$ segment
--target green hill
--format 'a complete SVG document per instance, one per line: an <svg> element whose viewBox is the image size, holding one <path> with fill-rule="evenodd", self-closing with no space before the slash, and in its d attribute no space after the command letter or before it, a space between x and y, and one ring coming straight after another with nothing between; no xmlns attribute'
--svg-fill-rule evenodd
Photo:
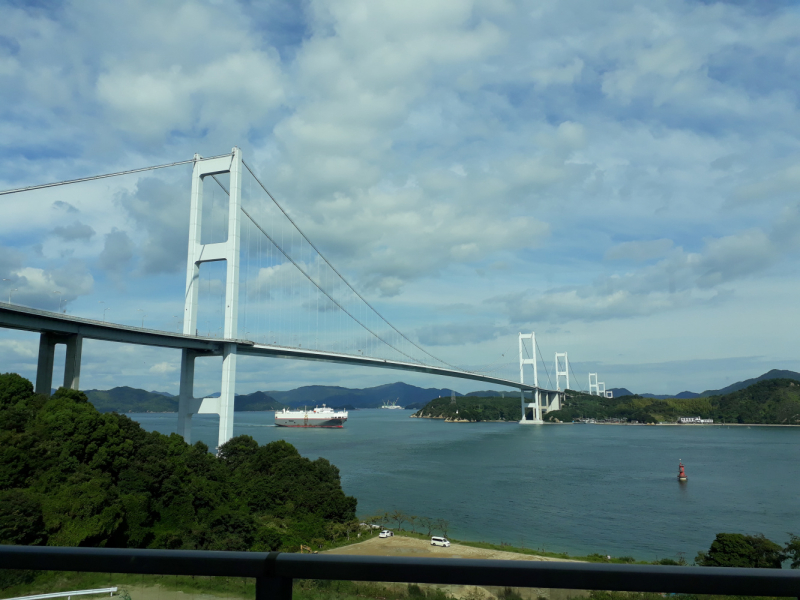
<svg viewBox="0 0 800 600"><path fill-rule="evenodd" d="M281 440L260 447L250 436L238 436L221 446L215 457L201 441L190 446L179 436L146 431L125 415L99 412L82 392L61 388L50 398L34 394L32 383L15 374L0 375L0 544L264 551L297 548L300 543L310 545L330 537L331 527L354 527L356 499L343 494L338 469L323 457L312 461L301 456L291 444Z"/></svg>
<svg viewBox="0 0 800 600"><path fill-rule="evenodd" d="M178 412L178 398L165 396L156 392L151 392L144 390L123 386L113 388L109 390L87 390L85 393L89 401L101 412L118 412L122 413L133 412Z"/></svg>
<svg viewBox="0 0 800 600"><path fill-rule="evenodd" d="M577 418L590 418L601 419L618 418L626 421L635 420L642 422L676 422L680 416L697 416L713 419L717 423L780 424L800 424L800 383L792 379L765 379L738 391L716 396L681 399L675 398L665 399L647 398L636 395L613 398L603 398L569 390L563 409L545 414L544 419L550 421L571 421Z"/></svg>
<svg viewBox="0 0 800 600"><path fill-rule="evenodd" d="M452 399L448 397L437 398L430 401L412 416L422 418L437 418L455 421L479 422L484 421L519 421L521 417L521 406L519 397L508 398L494 397L481 397L463 396Z"/></svg>
<svg viewBox="0 0 800 600"><path fill-rule="evenodd" d="M732 384L724 388L717 390L707 390L698 395L703 397L727 394L747 388L758 382L773 379L791 379L796 381L800 381L800 373L788 370L783 370L773 369L768 372L760 376Z"/></svg>
<svg viewBox="0 0 800 600"><path fill-rule="evenodd" d="M150 392L145 390L124 386L105 390L89 390L84 392L91 403L101 412L135 413L150 412L178 412L178 396L165 396L163 392ZM253 393L244 395L236 395L234 405L234 412L280 410L286 406L264 392L258 391Z"/></svg>

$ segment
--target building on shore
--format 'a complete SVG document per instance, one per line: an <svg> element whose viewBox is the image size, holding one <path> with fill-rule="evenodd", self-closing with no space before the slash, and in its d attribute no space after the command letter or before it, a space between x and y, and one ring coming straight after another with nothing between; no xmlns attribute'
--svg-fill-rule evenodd
<svg viewBox="0 0 800 600"><path fill-rule="evenodd" d="M713 419L703 419L698 416L696 417L679 417L678 424L713 424Z"/></svg>

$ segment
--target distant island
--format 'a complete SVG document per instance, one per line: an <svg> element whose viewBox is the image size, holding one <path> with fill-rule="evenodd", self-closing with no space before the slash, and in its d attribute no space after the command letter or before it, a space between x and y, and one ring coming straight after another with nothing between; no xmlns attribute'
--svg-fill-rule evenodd
<svg viewBox="0 0 800 600"><path fill-rule="evenodd" d="M766 379L734 392L710 397L661 399L632 395L615 398L607 398L567 389L565 403L561 410L544 413L545 422L560 423L583 419L632 423L676 423L681 416L697 416L721 423L800 425L800 382L790 379ZM521 417L520 397L502 398L461 397L457 398L438 398L431 401L411 417L442 419L452 422L518 421Z"/></svg>
<svg viewBox="0 0 800 600"><path fill-rule="evenodd" d="M310 385L286 391L259 391L248 394L236 394L234 406L235 412L281 410L285 408L299 408L325 405L346 410L355 410L363 408L378 408L388 401L394 401L405 408L416 409L424 406L430 397L437 396L463 395L450 389L423 388L399 382L362 389L354 389L336 386ZM178 412L178 397L164 391L150 391L124 386L104 390L83 390L91 403L101 412L135 413L150 412ZM482 392L471 395L481 394L502 396L503 392Z"/></svg>
<svg viewBox="0 0 800 600"><path fill-rule="evenodd" d="M560 410L544 414L544 419L553 422L570 422L579 418L590 418L598 420L618 419L627 422L651 423L676 422L680 416L699 416L705 419L713 419L715 423L766 424L800 425L800 382L790 379L765 379L732 393L694 398L647 398L638 395L624 396L617 398L605 398L568 390L564 407Z"/></svg>
<svg viewBox="0 0 800 600"><path fill-rule="evenodd" d="M417 418L443 419L450 422L518 421L521 419L521 406L519 394L507 398L499 397L442 397L432 400L410 417Z"/></svg>
<svg viewBox="0 0 800 600"><path fill-rule="evenodd" d="M124 386L105 390L86 390L85 393L90 403L101 413L116 412L120 413L167 412L178 412L178 397L164 392L150 391ZM253 411L280 410L286 406L263 392L258 391L248 395L236 395L234 405L234 412Z"/></svg>

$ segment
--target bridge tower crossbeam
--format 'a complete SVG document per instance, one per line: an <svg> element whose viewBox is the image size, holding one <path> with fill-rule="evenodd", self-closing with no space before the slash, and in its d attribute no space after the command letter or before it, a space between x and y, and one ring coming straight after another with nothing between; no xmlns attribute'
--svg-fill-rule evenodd
<svg viewBox="0 0 800 600"><path fill-rule="evenodd" d="M191 444L191 418L193 414L206 413L219 415L219 447L233 437L233 425L237 354L236 340L238 328L239 263L240 259L242 152L236 146L230 155L204 160L196 153L192 178L186 289L183 331L184 335L196 335L198 310L200 265L205 262L226 261L225 307L223 328L221 393L219 398L193 399L194 359L204 354L187 348L182 349L178 426L178 433ZM225 242L201 244L203 206L203 184L205 178L226 173L230 173L230 182L228 216L228 234Z"/></svg>

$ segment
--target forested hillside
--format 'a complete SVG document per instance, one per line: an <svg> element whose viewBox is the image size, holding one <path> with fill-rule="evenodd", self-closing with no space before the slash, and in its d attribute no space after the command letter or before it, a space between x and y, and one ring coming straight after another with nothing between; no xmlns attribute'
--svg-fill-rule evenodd
<svg viewBox="0 0 800 600"><path fill-rule="evenodd" d="M634 395L615 398L606 398L570 391L563 409L545 414L545 420L571 421L577 418L591 418L600 419L617 418L642 422L674 422L681 416L699 416L713 419L718 423L779 424L800 424L800 383L790 379L767 379L743 389L724 395L686 399L664 399L646 398Z"/></svg>
<svg viewBox="0 0 800 600"><path fill-rule="evenodd" d="M484 421L519 421L521 417L521 405L519 396L506 398L490 397L462 397L454 399L447 397L437 398L429 402L412 416L424 418L440 418L448 420L477 422Z"/></svg>
<svg viewBox="0 0 800 600"><path fill-rule="evenodd" d="M168 437L156 432L148 433L125 415L98 412L81 392L60 388L51 398L35 395L30 382L15 374L0 375L0 543L72 546L100 546L235 550L297 549L299 544L327 538L331 529L355 519L356 499L343 494L338 469L323 458L312 461L300 456L295 448L283 440L260 447L250 436L240 436L223 445L215 457L201 441L190 446L174 433Z"/></svg>
<svg viewBox="0 0 800 600"><path fill-rule="evenodd" d="M169 396L159 392L152 392L140 389L123 386L113 388L109 390L87 390L85 393L90 403L101 412L135 413L146 412L178 412L178 396ZM234 408L235 412L252 411L281 410L285 406L270 396L260 391L249 394L235 396Z"/></svg>

